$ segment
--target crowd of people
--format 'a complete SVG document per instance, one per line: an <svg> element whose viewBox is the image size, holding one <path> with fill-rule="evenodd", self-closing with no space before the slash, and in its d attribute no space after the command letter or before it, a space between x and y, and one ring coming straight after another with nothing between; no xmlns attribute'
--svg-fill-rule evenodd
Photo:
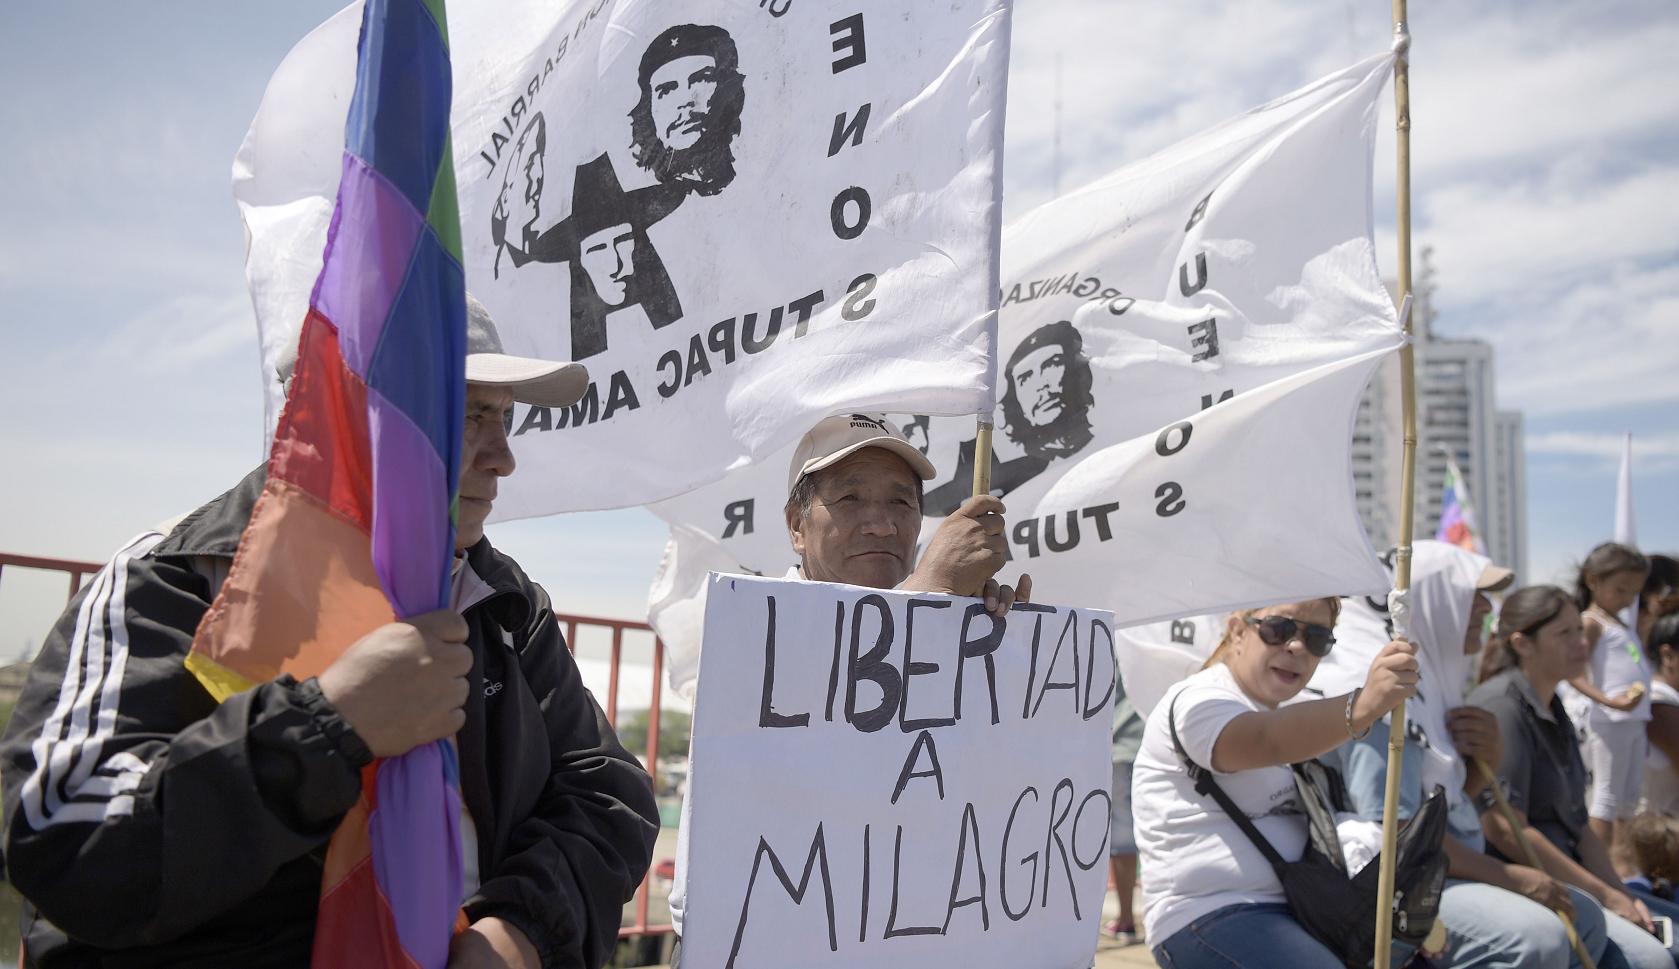
<svg viewBox="0 0 1679 969"><path fill-rule="evenodd" d="M1121 742L1135 730L1135 714L1115 710L1113 879L1122 890L1120 917L1103 927L1108 934L1131 940L1139 934L1124 890L1140 864L1145 940L1165 967L1334 967L1345 963L1278 879L1276 857L1292 862L1308 852L1309 814L1294 765L1315 761L1333 773L1345 870L1355 873L1378 851L1388 767L1390 713L1408 701L1398 796L1398 817L1411 819L1431 793L1444 798L1446 876L1437 907L1442 934L1423 946L1395 943L1393 965L1669 967L1679 962L1672 931L1679 855L1679 562L1612 542L1585 556L1573 592L1545 584L1512 589L1513 573L1472 552L1438 541L1415 544L1407 627L1397 631L1386 601L1361 598L1311 600L1237 612L1228 618L1223 639L1202 670L1171 688L1148 715L1137 746Z"/></svg>
<svg viewBox="0 0 1679 969"><path fill-rule="evenodd" d="M451 607L372 630L311 678L281 675L218 705L183 665L199 621L213 605L266 474L261 467L216 500L129 543L71 603L38 656L0 746L6 873L24 897L22 966L308 966L328 840L357 799L368 763L447 737L459 755L464 904L449 955L450 969L602 966L613 954L621 908L647 872L660 820L648 778L583 685L542 589L483 534L499 483L516 469L506 421L515 400L565 406L586 386L580 365L505 355L487 311L469 297L466 407ZM1277 876L1323 839L1308 824L1299 764L1319 765L1351 871L1371 862L1380 836L1392 710L1409 700L1398 803L1402 818L1443 803L1446 876L1437 908L1444 941L1397 945L1396 964L1423 958L1438 966L1634 966L1655 969L1679 963L1670 928L1679 913L1679 573L1674 560L1607 543L1585 557L1574 592L1541 585L1511 590L1514 574L1456 545L1417 543L1406 624L1397 629L1385 600L1326 598L1235 612L1207 664L1143 712L1121 694L1115 709L1110 871L1121 897L1109 934L1146 941L1168 968L1342 965ZM801 561L788 578L982 597L997 616L1031 595L1030 577L998 581L1007 560L1003 503L990 495L965 499L917 549L932 463L886 419L854 414L823 419L800 442L788 474L787 539ZM682 932L687 883L679 850L672 918ZM1130 896L1140 870L1144 920L1140 932Z"/></svg>

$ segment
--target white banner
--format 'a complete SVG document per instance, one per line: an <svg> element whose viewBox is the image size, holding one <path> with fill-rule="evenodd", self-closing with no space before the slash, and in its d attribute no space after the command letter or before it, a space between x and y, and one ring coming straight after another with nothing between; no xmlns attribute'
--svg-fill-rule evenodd
<svg viewBox="0 0 1679 969"><path fill-rule="evenodd" d="M715 575L711 581L691 746L683 963L728 968L937 966L1082 969L1092 962L1105 889L1114 664L1111 616L1102 611L1030 606L995 622L976 600L886 592L827 584Z"/></svg>
<svg viewBox="0 0 1679 969"><path fill-rule="evenodd" d="M687 0L683 3L513 1L451 6L448 24L454 73L453 141L468 289L490 309L509 353L585 362L594 381L583 401L565 410L519 407L512 430L521 473L503 484L495 513L502 519L648 503L706 484L798 438L815 421L839 410L868 408L969 415L989 411L999 209L998 167L1007 66L1008 0L963 0L885 11L831 0ZM347 9L304 40L275 74L235 164L235 186L251 241L247 267L268 366L304 317L335 190L360 12Z"/></svg>
<svg viewBox="0 0 1679 969"><path fill-rule="evenodd" d="M1383 590L1386 579L1358 521L1351 480L1350 436L1361 390L1380 360L1403 342L1393 305L1377 273L1371 232L1371 171L1377 101L1392 63L1386 53L1320 80L1026 214L1005 230L993 490L1007 502L1012 563L1004 578L1029 570L1043 598L1101 603L1127 624L1310 597ZM692 676L705 568L780 574L794 561L781 512L789 450L761 466L653 508L673 526L673 541L650 596L651 618L670 646L672 682L680 691ZM974 461L973 420L899 418L943 474L927 491L924 536L968 494Z"/></svg>
<svg viewBox="0 0 1679 969"><path fill-rule="evenodd" d="M1116 649L1120 679L1133 706L1145 721L1155 706L1171 686L1202 668L1224 634L1226 614L1218 613L1137 625L1116 629Z"/></svg>

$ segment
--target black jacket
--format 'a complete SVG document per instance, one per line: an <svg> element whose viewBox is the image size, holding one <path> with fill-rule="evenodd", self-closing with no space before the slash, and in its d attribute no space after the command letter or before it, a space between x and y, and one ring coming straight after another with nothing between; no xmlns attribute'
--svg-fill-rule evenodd
<svg viewBox="0 0 1679 969"><path fill-rule="evenodd" d="M5 862L10 879L26 899L22 924L28 967L307 967L326 842L359 793L359 771L369 752L313 686L283 677L216 704L182 662L215 591L206 575L224 574L265 478L261 469L169 531L138 536L69 604L35 662L0 746ZM599 967L608 960L616 943L622 907L645 875L659 826L649 776L623 748L581 679L542 589L484 539L468 551L469 564L496 591L466 612L475 659L460 746L462 795L478 833L480 888L464 905L469 918L502 917L526 932L548 967Z"/></svg>

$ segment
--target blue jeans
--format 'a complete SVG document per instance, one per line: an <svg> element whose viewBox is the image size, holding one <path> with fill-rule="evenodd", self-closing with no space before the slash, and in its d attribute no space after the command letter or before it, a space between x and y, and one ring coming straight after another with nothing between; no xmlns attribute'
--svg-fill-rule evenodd
<svg viewBox="0 0 1679 969"><path fill-rule="evenodd" d="M1444 956L1431 961L1443 969L1560 969L1566 966L1578 966L1560 919L1549 909L1520 895L1487 884L1449 879L1445 884L1439 915L1447 930L1447 949ZM1604 913L1586 893L1570 888L1576 912L1574 924L1594 963L1601 963L1606 944Z"/></svg>
<svg viewBox="0 0 1679 969"><path fill-rule="evenodd" d="M1628 892L1643 902L1652 916L1667 916L1675 922L1675 936L1679 938L1679 904L1661 898L1647 891L1627 885ZM1654 948L1649 943L1656 940L1643 930L1621 920L1624 925L1616 927L1621 931L1619 941L1624 949L1634 947L1652 950L1659 947L1659 940ZM1668 948L1668 954L1674 964L1679 965L1679 945ZM1638 966L1637 962L1629 952L1629 961ZM1653 956L1645 962L1653 961Z"/></svg>
<svg viewBox="0 0 1679 969"><path fill-rule="evenodd" d="M1605 910L1606 927L1609 936L1625 965L1631 969L1672 969L1675 961L1656 939L1641 928Z"/></svg>
<svg viewBox="0 0 1679 969"><path fill-rule="evenodd" d="M1294 918L1284 903L1230 905L1203 916L1154 947L1152 951L1157 964L1166 969L1341 969L1341 961L1306 931Z"/></svg>

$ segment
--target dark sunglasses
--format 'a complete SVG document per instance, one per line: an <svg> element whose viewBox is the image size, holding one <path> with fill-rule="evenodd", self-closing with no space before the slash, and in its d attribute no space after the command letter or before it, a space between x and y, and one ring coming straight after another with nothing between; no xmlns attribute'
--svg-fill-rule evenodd
<svg viewBox="0 0 1679 969"><path fill-rule="evenodd" d="M1298 636L1309 653L1318 658L1327 656L1335 642L1332 627L1299 621L1288 617L1272 615L1261 617L1245 616L1245 623L1255 627L1262 642L1269 646L1283 646Z"/></svg>

